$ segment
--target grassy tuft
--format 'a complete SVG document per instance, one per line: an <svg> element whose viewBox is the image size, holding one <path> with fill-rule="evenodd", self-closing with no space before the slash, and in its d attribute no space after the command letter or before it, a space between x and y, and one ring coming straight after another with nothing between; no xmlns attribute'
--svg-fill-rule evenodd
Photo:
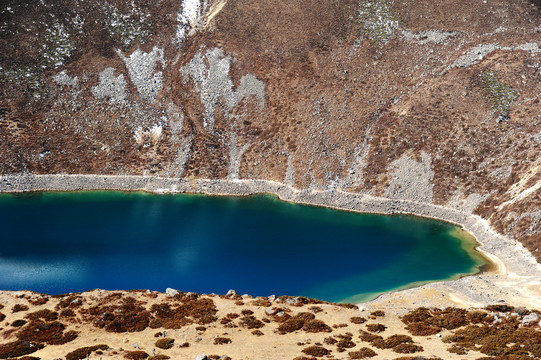
<svg viewBox="0 0 541 360"><path fill-rule="evenodd" d="M509 118L510 109L511 105L519 96L518 92L511 87L500 80L491 72L483 70L480 74L484 87L485 94L493 110L498 112L500 117L507 119Z"/></svg>

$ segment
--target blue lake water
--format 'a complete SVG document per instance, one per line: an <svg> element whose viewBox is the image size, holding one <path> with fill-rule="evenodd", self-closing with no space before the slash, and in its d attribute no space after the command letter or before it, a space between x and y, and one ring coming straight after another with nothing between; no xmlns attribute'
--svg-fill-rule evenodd
<svg viewBox="0 0 541 360"><path fill-rule="evenodd" d="M460 274L474 273L487 262L474 251L472 239L451 224L409 216L388 216L354 213L282 202L271 196L261 195L246 198L111 192L78 192L74 193L37 193L20 195L0 194L0 290L29 290L52 294L99 289L149 289L163 291L168 287L201 293L225 293L230 289L256 296L281 295L299 295L331 301L361 301L383 292L420 282L452 278Z"/></svg>

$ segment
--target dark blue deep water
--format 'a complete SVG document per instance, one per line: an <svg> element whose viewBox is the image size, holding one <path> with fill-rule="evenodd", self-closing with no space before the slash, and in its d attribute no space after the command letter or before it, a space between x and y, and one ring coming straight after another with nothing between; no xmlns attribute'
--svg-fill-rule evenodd
<svg viewBox="0 0 541 360"><path fill-rule="evenodd" d="M286 203L265 195L242 198L189 195L155 195L140 193L103 192L82 192L78 193L39 193L20 195L0 195L0 289L9 290L25 289L52 294L90 290L96 288L109 289L149 289L163 291L168 287L201 293L225 293L230 289L256 296L281 295L300 295L332 301L360 301L379 293L425 281L444 279L476 271L485 262L473 250L472 240L450 224L408 216L388 216L353 213Z"/></svg>

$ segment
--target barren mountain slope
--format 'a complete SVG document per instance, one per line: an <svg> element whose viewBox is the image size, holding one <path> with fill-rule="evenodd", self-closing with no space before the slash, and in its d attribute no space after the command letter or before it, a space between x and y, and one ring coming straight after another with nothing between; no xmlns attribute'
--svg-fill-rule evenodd
<svg viewBox="0 0 541 360"><path fill-rule="evenodd" d="M539 259L541 208L541 103L541 15L539 5L527 0L411 0L287 0L265 1L258 0L56 1L5 0L0 4L0 170L1 174L36 173L142 174L190 178L246 178L282 181L297 188L338 189L439 204L479 213L502 233L522 241Z"/></svg>

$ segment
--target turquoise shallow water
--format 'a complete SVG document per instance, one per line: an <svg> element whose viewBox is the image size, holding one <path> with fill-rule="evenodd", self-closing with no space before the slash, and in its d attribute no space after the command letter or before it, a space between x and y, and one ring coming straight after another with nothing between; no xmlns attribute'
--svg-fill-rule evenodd
<svg viewBox="0 0 541 360"><path fill-rule="evenodd" d="M409 216L389 216L353 213L281 202L271 196L261 195L245 198L110 192L78 192L74 193L39 193L20 195L0 194L0 289L11 290L25 289L53 294L94 289L149 289L163 291L168 287L201 293L224 293L231 289L256 296L281 295L300 295L332 301L352 300L362 301L376 294L419 282L444 279L473 272L484 262L472 251L472 244L464 241L456 227L446 223Z"/></svg>

